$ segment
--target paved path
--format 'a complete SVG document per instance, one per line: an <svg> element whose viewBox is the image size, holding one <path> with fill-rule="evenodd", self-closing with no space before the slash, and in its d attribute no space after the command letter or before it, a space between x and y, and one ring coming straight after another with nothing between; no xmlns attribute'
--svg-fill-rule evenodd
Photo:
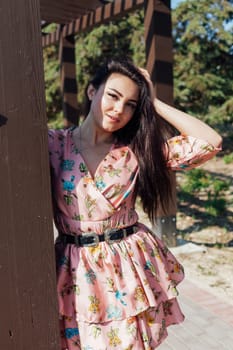
<svg viewBox="0 0 233 350"><path fill-rule="evenodd" d="M187 280L185 280L178 287L180 293L179 300L182 310L186 317L185 321L179 325L169 327L168 330L169 335L163 344L157 349L162 350L233 350L233 305L228 304L207 291L200 289L194 284Z"/></svg>

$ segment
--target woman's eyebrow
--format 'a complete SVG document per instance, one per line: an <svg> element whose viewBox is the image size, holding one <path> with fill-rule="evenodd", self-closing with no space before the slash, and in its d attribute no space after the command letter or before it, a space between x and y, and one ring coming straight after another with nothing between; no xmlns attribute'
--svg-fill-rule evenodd
<svg viewBox="0 0 233 350"><path fill-rule="evenodd" d="M113 91L119 95L119 96L123 97L123 96L119 91L114 88L110 88L109 86L109 90ZM128 100L136 103L138 102L138 101L134 99L130 99Z"/></svg>

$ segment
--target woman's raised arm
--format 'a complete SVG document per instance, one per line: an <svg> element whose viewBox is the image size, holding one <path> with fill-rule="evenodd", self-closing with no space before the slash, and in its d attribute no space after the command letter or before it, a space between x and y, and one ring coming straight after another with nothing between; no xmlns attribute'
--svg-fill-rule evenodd
<svg viewBox="0 0 233 350"><path fill-rule="evenodd" d="M155 97L153 84L151 80L150 76L147 70L142 68L138 68L148 82L151 98L154 103L155 108L158 114L170 124L173 126L183 135L193 136L194 137L206 141L213 146L220 149L222 142L222 137L213 129L205 123L197 118L192 116L173 107L163 102Z"/></svg>
<svg viewBox="0 0 233 350"><path fill-rule="evenodd" d="M202 139L206 141L212 145L217 148L221 147L222 137L213 129L205 123L198 119L167 104L156 98L155 97L154 103L157 113L170 124L174 126L181 134L186 135L192 136L196 138Z"/></svg>

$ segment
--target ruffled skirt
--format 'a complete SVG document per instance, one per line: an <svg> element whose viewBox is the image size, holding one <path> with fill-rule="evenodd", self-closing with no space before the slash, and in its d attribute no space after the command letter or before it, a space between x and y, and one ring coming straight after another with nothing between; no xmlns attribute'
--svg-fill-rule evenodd
<svg viewBox="0 0 233 350"><path fill-rule="evenodd" d="M145 226L140 225L138 232L121 241L110 245L104 242L100 243L97 247L86 247L78 248L73 245L62 247L60 243L56 245L58 260L58 279L57 283L61 332L61 350L109 350L113 349L122 350L153 350L168 336L166 328L170 325L182 322L184 318L176 299L177 294L176 286L184 277L183 268L172 254L157 237L153 236Z"/></svg>

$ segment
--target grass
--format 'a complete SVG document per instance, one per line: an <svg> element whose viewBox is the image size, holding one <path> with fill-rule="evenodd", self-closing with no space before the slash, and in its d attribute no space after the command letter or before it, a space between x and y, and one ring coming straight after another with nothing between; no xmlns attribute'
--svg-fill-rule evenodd
<svg viewBox="0 0 233 350"><path fill-rule="evenodd" d="M225 164L229 164L233 163L233 151L232 153L225 155L223 158Z"/></svg>
<svg viewBox="0 0 233 350"><path fill-rule="evenodd" d="M196 168L191 170L184 175L184 181L180 185L178 194L181 201L191 201L192 198L198 200L200 197L205 199L203 202L206 212L212 216L216 217L220 215L223 215L229 204L227 197L227 192L230 188L230 180L224 181L217 177L210 174L206 171L200 168Z"/></svg>

